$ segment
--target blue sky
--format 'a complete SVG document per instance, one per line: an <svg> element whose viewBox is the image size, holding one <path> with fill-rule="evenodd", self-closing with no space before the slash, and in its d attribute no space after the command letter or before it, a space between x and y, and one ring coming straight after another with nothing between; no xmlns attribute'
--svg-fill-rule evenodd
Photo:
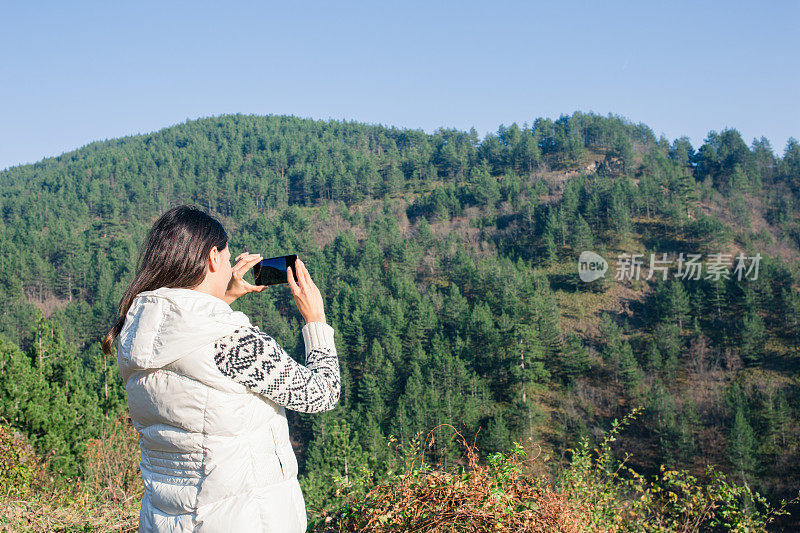
<svg viewBox="0 0 800 533"><path fill-rule="evenodd" d="M554 118L576 111L616 114L646 125L671 139L687 134L696 148L710 131L736 127L749 145L755 137L766 136L781 156L789 137L800 138L800 2L410 2L153 2L138 0L134 2L0 2L0 169L60 154L93 141L153 131L190 119L226 113L284 114L321 119L331 118L422 129L430 133L438 127L476 128L481 136L503 124L531 122L538 116Z"/></svg>

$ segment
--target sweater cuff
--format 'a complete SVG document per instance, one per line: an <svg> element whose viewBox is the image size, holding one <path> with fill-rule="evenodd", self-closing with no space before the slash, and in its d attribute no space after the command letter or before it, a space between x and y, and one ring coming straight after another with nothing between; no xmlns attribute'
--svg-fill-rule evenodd
<svg viewBox="0 0 800 533"><path fill-rule="evenodd" d="M309 322L302 327L302 332L307 354L311 350L318 347L335 347L334 340L334 330L331 326L324 322Z"/></svg>

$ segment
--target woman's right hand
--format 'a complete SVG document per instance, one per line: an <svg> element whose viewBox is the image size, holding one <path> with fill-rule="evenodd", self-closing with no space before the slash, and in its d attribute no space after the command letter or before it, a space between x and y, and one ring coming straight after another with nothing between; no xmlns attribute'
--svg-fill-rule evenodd
<svg viewBox="0 0 800 533"><path fill-rule="evenodd" d="M311 278L310 274L302 261L298 258L296 258L294 270L292 267L287 267L287 281L290 287L299 311L307 323L312 322L325 322L324 303L321 294L319 290ZM299 283L294 282L293 270L297 272L297 276Z"/></svg>

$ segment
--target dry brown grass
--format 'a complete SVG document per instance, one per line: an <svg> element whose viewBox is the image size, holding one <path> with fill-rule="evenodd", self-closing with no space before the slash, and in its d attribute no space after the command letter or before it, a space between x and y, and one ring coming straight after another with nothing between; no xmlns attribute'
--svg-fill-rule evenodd
<svg viewBox="0 0 800 533"><path fill-rule="evenodd" d="M85 478L88 486L101 493L111 500L117 502L124 503L132 501L140 501L143 493L143 486L139 469L140 453L138 434L131 424L129 417L125 414L117 419L111 424L108 432L100 438L88 440L85 453Z"/></svg>
<svg viewBox="0 0 800 533"><path fill-rule="evenodd" d="M508 532L543 532L548 531L575 532L591 530L590 511L580 502L553 488L544 476L531 475L522 454L499 455L485 464L479 463L476 448L469 443L453 428L465 451L467 465L447 469L427 467L424 462L425 449L433 446L432 431L428 434L425 444L412 453L405 467L405 472L389 483L376 486L362 499L326 518L315 530L328 532L365 531L382 533L395 532L483 532L487 531Z"/></svg>
<svg viewBox="0 0 800 533"><path fill-rule="evenodd" d="M87 442L85 457L86 480L65 480L49 474L46 463L40 460L22 437L7 426L0 426L0 504L0 532L15 532L89 531L96 532L132 532L138 530L138 517L142 488L138 471L139 463L138 435L126 415L111 421L101 437Z"/></svg>

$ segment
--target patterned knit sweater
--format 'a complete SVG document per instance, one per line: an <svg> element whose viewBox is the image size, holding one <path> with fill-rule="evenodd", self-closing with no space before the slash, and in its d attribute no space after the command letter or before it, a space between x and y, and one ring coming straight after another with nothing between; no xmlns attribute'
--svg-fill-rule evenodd
<svg viewBox="0 0 800 533"><path fill-rule="evenodd" d="M334 329L324 322L309 322L302 329L306 351L306 366L302 365L293 360L275 340L255 326L239 328L233 333L218 340L215 345L215 363L222 373L235 381L289 409L306 413L322 412L332 409L339 399L341 386L338 358L333 338Z"/></svg>

